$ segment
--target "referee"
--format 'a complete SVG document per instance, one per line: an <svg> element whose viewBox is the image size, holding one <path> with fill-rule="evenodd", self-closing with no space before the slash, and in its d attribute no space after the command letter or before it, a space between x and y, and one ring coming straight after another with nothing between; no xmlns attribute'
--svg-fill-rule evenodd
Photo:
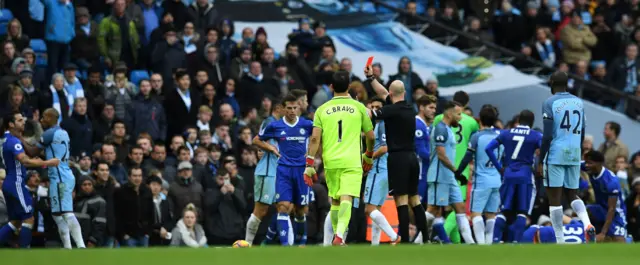
<svg viewBox="0 0 640 265"><path fill-rule="evenodd" d="M425 211L422 205L417 191L419 178L419 166L415 151L414 136L416 128L415 119L416 114L413 108L405 99L405 91L404 84L400 81L394 81L390 84L389 91L374 78L372 67L365 68L365 76L371 80L371 84L377 95L381 98L386 98L386 104L382 109L372 112L373 118L385 121L386 139L388 150L388 157L387 166L389 174L388 179L390 192L394 197L397 208L399 224L399 233L403 243L410 243L409 232L410 217L409 212L409 205L413 208L417 230L427 238L426 220Z"/></svg>

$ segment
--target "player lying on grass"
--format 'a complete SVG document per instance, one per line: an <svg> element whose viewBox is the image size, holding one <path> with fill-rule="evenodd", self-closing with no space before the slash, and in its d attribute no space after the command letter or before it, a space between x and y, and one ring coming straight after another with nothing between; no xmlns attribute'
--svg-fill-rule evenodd
<svg viewBox="0 0 640 265"><path fill-rule="evenodd" d="M549 221L544 222L540 225L532 225L527 229L526 229L521 237L520 243L531 243L535 244L544 243L557 243L556 239L555 230L552 226L551 219L545 216L540 218L546 217ZM563 227L562 232L566 244L582 244L587 242L585 233L582 222L574 220L567 216L563 216Z"/></svg>
<svg viewBox="0 0 640 265"><path fill-rule="evenodd" d="M480 112L481 129L471 137L468 150L456 173L459 176L462 172L473 159L474 162L474 175L472 179L472 189L470 201L471 215L475 239L478 244L491 244L493 240L493 230L495 222L496 214L500 205L500 196L499 189L501 185L501 175L494 165L485 151L485 149L489 144L493 140L500 134L499 130L494 128L493 125L497 119L497 110L492 106L488 106L483 108ZM494 155L501 157L503 147L498 150L494 151Z"/></svg>
<svg viewBox="0 0 640 265"><path fill-rule="evenodd" d="M593 188L595 196L595 203L587 206L590 218L594 223L598 232L596 239L597 242L609 241L618 242L624 242L627 235L626 228L626 206L623 199L619 181L615 174L603 166L604 160L604 155L597 151L591 151L584 155L585 161L582 167L589 175L591 184Z"/></svg>
<svg viewBox="0 0 640 265"><path fill-rule="evenodd" d="M280 153L276 175L276 198L278 212L277 221L277 226L281 244L286 246L291 244L290 215L291 204L295 204L294 222L294 230L301 235L298 244L305 245L307 237L306 232L306 213L309 201L310 188L312 181L304 176L305 168L305 155L307 140L312 129L312 122L297 116L298 110L297 98L292 95L287 95L282 102L286 114L283 119L270 123L264 130L260 131L258 139L254 139L254 144L266 151L273 153ZM278 143L278 148L265 142L270 139L275 139Z"/></svg>

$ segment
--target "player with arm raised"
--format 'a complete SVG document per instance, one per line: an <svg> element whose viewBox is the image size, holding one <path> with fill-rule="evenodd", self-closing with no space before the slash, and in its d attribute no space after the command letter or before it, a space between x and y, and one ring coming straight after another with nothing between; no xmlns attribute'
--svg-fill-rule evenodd
<svg viewBox="0 0 640 265"><path fill-rule="evenodd" d="M562 205L563 189L566 196L571 202L571 207L581 220L588 235L587 241L595 241L596 231L591 224L584 202L577 195L580 179L581 144L584 137L585 127L585 118L583 100L567 92L569 76L564 72L556 72L550 76L549 84L553 95L544 102L542 107L543 117L543 137L540 155L542 163L538 169L542 169L549 202L550 216L557 240L559 244L565 243L562 231L562 223L563 209Z"/></svg>
<svg viewBox="0 0 640 265"><path fill-rule="evenodd" d="M623 199L618 178L614 173L604 167L604 155L597 151L590 151L585 156L585 163L584 168L589 174L590 180L595 196L595 204L591 204L586 207L595 224L601 227L596 238L596 242L609 241L624 243L627 235L626 228L626 205Z"/></svg>
<svg viewBox="0 0 640 265"><path fill-rule="evenodd" d="M375 138L373 131L373 126L364 105L351 98L348 92L350 81L350 74L345 71L338 71L333 76L332 87L334 91L334 97L316 110L313 125L314 126L307 155L305 175L308 179L316 173L314 168L315 156L322 142L322 155L329 197L333 199L330 212L332 225L335 232L333 245L344 245L344 235L350 221L353 199L360 196L363 171L363 165L365 173L371 168ZM361 157L361 131L366 134L366 152Z"/></svg>
<svg viewBox="0 0 640 265"><path fill-rule="evenodd" d="M255 170L254 198L255 204L254 209L247 223L245 240L251 244L253 244L254 239L259 228L261 222L268 213L269 206L274 202L276 193L275 189L276 185L276 170L280 154L277 147L277 141L274 139L270 139L267 144L268 150L264 150L264 154L258 163ZM261 131L265 129L271 123L281 119L283 106L280 102L274 101L272 104L271 115L262 122ZM274 215L269 225L266 237L265 244L274 238L277 232L277 215ZM255 136L254 141L259 140L259 136Z"/></svg>
<svg viewBox="0 0 640 265"><path fill-rule="evenodd" d="M527 218L531 213L536 194L535 185L533 179L533 170L535 151L539 149L541 144L542 134L530 128L534 125L534 113L528 110L523 110L519 115L519 125L514 128L505 130L487 145L483 150L499 171L503 173L503 183L500 189L500 193L502 204L502 212L514 212L518 214L514 223L514 233L513 240L519 243L526 226ZM495 226L493 238L493 242L498 242L502 241L503 230L505 225L505 217L501 214L495 221ZM504 164L499 162L495 152L500 146L504 146Z"/></svg>
<svg viewBox="0 0 640 265"><path fill-rule="evenodd" d="M387 160L388 155L387 152L385 128L383 121L378 121L374 129L375 141L375 145L373 157L373 167L367 176L364 193L365 211L366 215L370 217L373 222L371 233L372 233L371 241L372 245L379 245L381 234L382 230L388 235L392 242L392 244L396 244L400 239L380 210L388 195L389 191L388 179ZM371 103L371 109L374 111L380 110L384 105L384 101L376 96Z"/></svg>
<svg viewBox="0 0 640 265"><path fill-rule="evenodd" d="M30 246L34 221L34 211L32 198L26 184L27 177L25 167L57 167L61 160L56 159L52 159L44 161L38 158L31 158L25 154L23 146L20 139L24 130L26 118L19 112L14 112L7 115L3 118L3 131L5 131L4 137L0 141L2 144L1 157L6 168L6 177L1 188L6 201L6 205L9 219L9 223L0 228L0 245L5 245L13 235L19 232L19 246L26 249Z"/></svg>
<svg viewBox="0 0 640 265"><path fill-rule="evenodd" d="M63 129L57 125L60 116L57 110L50 108L43 112L41 123L45 131L43 135L42 143L38 143L38 148L44 150L47 159L59 159L60 163L57 167L48 167L48 173L50 181L49 194L51 201L51 209L53 217L58 229L64 248L68 249L72 249L70 236L73 238L77 248L85 248L84 242L80 225L73 211L73 193L75 185L75 178L69 166L69 160L70 152L69 148L70 140L68 133ZM86 99L82 98L77 98L75 104L76 108L86 108Z"/></svg>
<svg viewBox="0 0 640 265"><path fill-rule="evenodd" d="M268 124L264 130L260 131L259 136L253 143L261 149L277 154L275 147L265 142L270 139L275 139L278 143L278 147L280 155L276 172L276 192L275 196L278 214L277 223L281 244L286 247L291 244L290 214L291 204L295 205L295 211L294 215L296 231L302 234L299 244L302 245L306 244L306 213L309 201L310 188L313 184L309 178L304 177L305 167L305 162L304 158L309 135L313 127L312 122L298 116L298 105L296 97L288 94L283 101L285 116L281 119Z"/></svg>
<svg viewBox="0 0 640 265"><path fill-rule="evenodd" d="M485 151L485 147L500 134L500 131L494 128L493 125L497 119L497 110L492 106L485 106L479 113L481 124L481 130L474 134L471 138L468 149L465 156L457 170L456 175L461 175L463 171L472 160L474 160L474 175L472 179L472 189L470 201L471 216L475 238L478 244L491 244L493 237L493 227L500 203L500 195L499 190L501 183L501 175L489 158ZM501 147L497 152L497 156L500 157L503 151ZM485 217L487 221L485 226Z"/></svg>

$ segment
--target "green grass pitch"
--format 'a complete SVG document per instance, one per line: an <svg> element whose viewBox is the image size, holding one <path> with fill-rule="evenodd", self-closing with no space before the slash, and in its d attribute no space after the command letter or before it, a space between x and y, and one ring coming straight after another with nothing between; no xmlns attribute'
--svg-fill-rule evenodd
<svg viewBox="0 0 640 265"><path fill-rule="evenodd" d="M191 249L183 248L109 249L65 250L60 249L32 250L0 250L1 264L52 265L88 264L93 265L126 265L130 264L141 265L161 265L165 264L178 265L197 265L202 264L211 265L232 264L236 265L271 264L284 265L288 264L303 265L380 264L388 265L405 264L443 264L452 265L456 264L473 265L487 264L496 265L552 265L559 264L566 265L575 264L580 265L639 264L640 244L595 244L593 245L505 245L483 246L453 245L442 246L438 245L420 246L385 246L373 247L367 246L327 247L285 248L281 247L249 248L242 249L222 248Z"/></svg>

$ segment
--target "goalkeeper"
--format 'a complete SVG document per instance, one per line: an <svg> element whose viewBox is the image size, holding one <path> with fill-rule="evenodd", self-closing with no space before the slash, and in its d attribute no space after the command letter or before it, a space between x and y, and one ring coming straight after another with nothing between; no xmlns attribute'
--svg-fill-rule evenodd
<svg viewBox="0 0 640 265"><path fill-rule="evenodd" d="M350 221L353 199L359 197L361 187L363 171L371 170L374 142L373 126L366 108L363 104L351 98L348 92L350 81L350 74L345 71L338 71L333 76L332 88L334 92L333 98L319 107L315 113L312 135L309 142L309 148L306 160L305 179L311 179L316 174L314 166L314 158L322 140L322 155L329 198L333 199L330 213L331 221L335 236L332 245L344 245L344 235ZM361 161L361 132L366 133L366 152L362 156L362 165Z"/></svg>

